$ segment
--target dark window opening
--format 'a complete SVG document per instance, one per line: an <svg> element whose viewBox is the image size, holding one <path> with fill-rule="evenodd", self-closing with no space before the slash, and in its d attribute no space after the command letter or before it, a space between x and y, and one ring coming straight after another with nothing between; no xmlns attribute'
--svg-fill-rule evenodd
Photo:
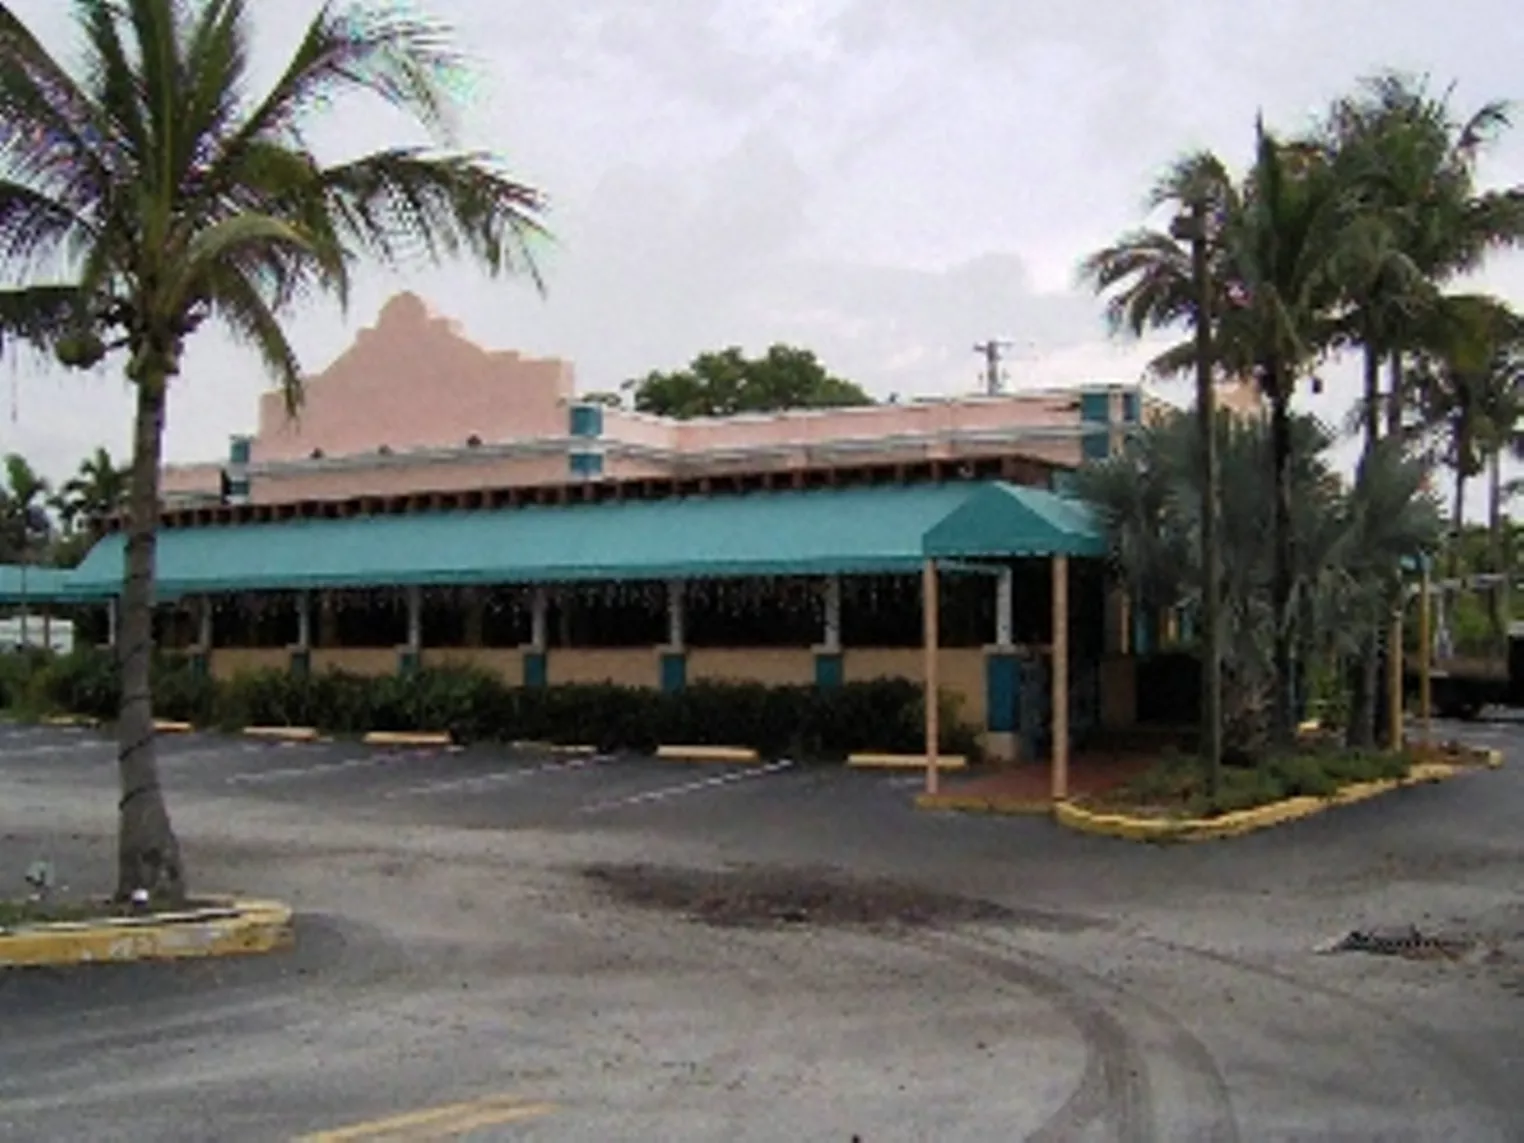
<svg viewBox="0 0 1524 1143"><path fill-rule="evenodd" d="M688 645L697 647L810 647L824 640L824 604L822 580L802 577L782 577L774 579L747 579L694 581L685 586L685 633Z"/></svg>

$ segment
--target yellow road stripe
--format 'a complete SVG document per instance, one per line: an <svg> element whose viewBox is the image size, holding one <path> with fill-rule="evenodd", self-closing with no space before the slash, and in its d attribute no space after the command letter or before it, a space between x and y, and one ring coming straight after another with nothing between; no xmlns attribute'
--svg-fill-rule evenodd
<svg viewBox="0 0 1524 1143"><path fill-rule="evenodd" d="M501 1096L414 1111L303 1136L296 1143L352 1143L363 1140L408 1140L414 1143L459 1137L467 1132L543 1116L554 1110L554 1105L547 1103L530 1103L521 1098Z"/></svg>

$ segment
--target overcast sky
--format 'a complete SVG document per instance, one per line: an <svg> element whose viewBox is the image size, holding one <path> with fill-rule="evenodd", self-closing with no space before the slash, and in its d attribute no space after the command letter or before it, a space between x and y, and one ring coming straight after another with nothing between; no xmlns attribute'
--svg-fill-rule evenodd
<svg viewBox="0 0 1524 1143"><path fill-rule="evenodd" d="M677 367L705 349L796 341L878 395L970 391L981 367L971 345L994 334L1017 341L1009 366L1013 386L1135 378L1147 351L1108 339L1095 300L1073 288L1077 260L1141 220L1141 199L1152 178L1177 153L1207 145L1239 165L1251 149L1254 114L1293 131L1361 76L1388 66L1431 74L1467 112L1486 99L1523 97L1524 23L1506 0L1097 0L1051 5L1001 0L426 0L480 61L465 141L498 152L516 174L550 194L556 246L547 259L548 297L515 280L490 282L469 266L364 275L347 314L320 303L293 322L294 341L308 370L321 370L396 289L413 288L483 344L572 359L582 389L605 389L652 368ZM120 380L109 371L87 377L0 363L0 450L19 449L54 476L99 442L124 454L131 406ZM217 459L229 434L250 429L264 380L251 354L210 331L198 335L170 403L169 459ZM257 0L259 69L268 78L317 6L314 0ZM334 153L397 141L394 124L370 104L338 105L318 141ZM12 0L10 7L51 45L69 47L69 7L56 0ZM1524 182L1524 123L1487 156L1485 183ZM1485 283L1524 306L1524 256L1496 259ZM1327 394L1308 407L1337 419L1353 395L1346 373L1335 369Z"/></svg>

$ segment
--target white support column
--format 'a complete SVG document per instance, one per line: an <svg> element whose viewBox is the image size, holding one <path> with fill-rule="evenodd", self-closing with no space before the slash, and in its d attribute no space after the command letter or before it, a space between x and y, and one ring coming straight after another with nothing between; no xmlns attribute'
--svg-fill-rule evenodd
<svg viewBox="0 0 1524 1143"><path fill-rule="evenodd" d="M675 651L683 650L686 646L685 633L685 602L684 583L680 580L670 580L667 587L668 609L668 649Z"/></svg>
<svg viewBox="0 0 1524 1143"><path fill-rule="evenodd" d="M1014 643L1014 576L1013 569L1009 567L1001 567L998 571L996 581L996 621L995 644L999 647L1011 647Z"/></svg>
<svg viewBox="0 0 1524 1143"><path fill-rule="evenodd" d="M1069 739L1069 650L1068 559L1066 555L1057 555L1052 558L1052 623L1050 696L1051 700L1051 797L1055 803L1068 800Z"/></svg>
<svg viewBox="0 0 1524 1143"><path fill-rule="evenodd" d="M112 597L107 602L107 623L108 627L107 638L107 646L114 648L118 645L118 632L119 606L117 597Z"/></svg>
<svg viewBox="0 0 1524 1143"><path fill-rule="evenodd" d="M422 621L422 602L421 587L417 585L409 585L406 590L407 612L407 646L410 651L417 652L421 649Z"/></svg>
<svg viewBox="0 0 1524 1143"><path fill-rule="evenodd" d="M213 640L213 604L210 597L203 597L200 602L199 619L198 646L203 653L211 652Z"/></svg>
<svg viewBox="0 0 1524 1143"><path fill-rule="evenodd" d="M839 576L829 576L825 582L823 591L824 609L824 628L822 650L829 654L841 651L841 626L842 584Z"/></svg>
<svg viewBox="0 0 1524 1143"><path fill-rule="evenodd" d="M296 603L298 628L297 635L297 649L303 651L311 650L311 596L309 592L303 591L298 594Z"/></svg>
<svg viewBox="0 0 1524 1143"><path fill-rule="evenodd" d="M531 592L531 650L541 652L547 649L547 623L549 598L547 587L537 585Z"/></svg>

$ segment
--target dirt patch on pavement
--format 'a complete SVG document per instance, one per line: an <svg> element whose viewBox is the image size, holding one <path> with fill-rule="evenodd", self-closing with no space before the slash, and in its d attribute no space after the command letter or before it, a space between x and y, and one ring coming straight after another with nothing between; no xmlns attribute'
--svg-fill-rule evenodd
<svg viewBox="0 0 1524 1143"><path fill-rule="evenodd" d="M796 926L925 928L976 922L1008 922L1067 931L1090 926L1085 922L1057 914L1012 909L997 904L892 881L851 878L831 870L754 866L705 869L636 864L596 865L582 870L585 877L613 899L647 909L674 912L696 922L717 926L778 927Z"/></svg>

